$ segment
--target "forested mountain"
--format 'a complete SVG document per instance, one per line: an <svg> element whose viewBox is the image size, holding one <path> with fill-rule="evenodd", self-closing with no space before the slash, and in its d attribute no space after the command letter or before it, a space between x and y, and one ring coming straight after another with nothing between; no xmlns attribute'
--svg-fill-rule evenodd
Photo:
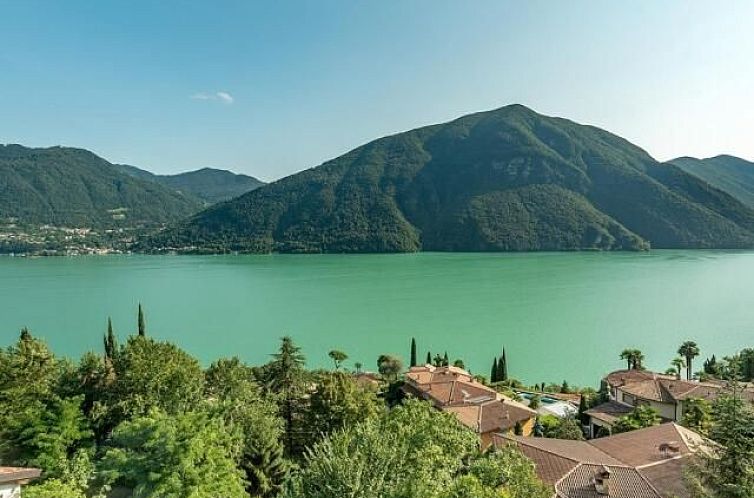
<svg viewBox="0 0 754 498"><path fill-rule="evenodd" d="M156 182L187 194L193 195L208 204L212 204L228 200L260 187L265 183L253 177L224 170L209 168L203 168L198 170L172 175L157 175L133 166L125 165L116 165L123 171L133 176Z"/></svg>
<svg viewBox="0 0 754 498"><path fill-rule="evenodd" d="M167 187L128 175L107 161L86 150L66 147L29 148L18 145L0 145L0 220L14 219L21 223L41 223L67 227L154 226L184 218L197 212L202 206L201 202Z"/></svg>
<svg viewBox="0 0 754 498"><path fill-rule="evenodd" d="M204 211L189 220L142 243L143 249L175 248L200 251L299 252L393 252L427 250L450 251L506 251L595 249L691 248L754 248L754 212L726 193L671 164L662 164L624 139L597 128L539 114L518 104L470 115L448 122L378 139L319 166L291 176Z"/></svg>
<svg viewBox="0 0 754 498"><path fill-rule="evenodd" d="M675 159L670 162L683 170L700 178L712 185L728 193L749 207L754 208L754 163L729 155L722 155L711 158L701 159L689 157L683 157Z"/></svg>

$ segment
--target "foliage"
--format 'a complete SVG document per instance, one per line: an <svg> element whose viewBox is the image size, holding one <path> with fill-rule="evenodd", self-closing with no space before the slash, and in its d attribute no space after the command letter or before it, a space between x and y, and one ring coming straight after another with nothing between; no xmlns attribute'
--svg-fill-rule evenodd
<svg viewBox="0 0 754 498"><path fill-rule="evenodd" d="M21 222L71 227L120 228L146 225L154 227L173 221L177 221L197 212L202 207L200 202L169 188L124 174L114 165L86 150L63 147L37 148L28 148L18 145L0 145L0 185L4 185L0 197L0 216L18 218Z"/></svg>
<svg viewBox="0 0 754 498"><path fill-rule="evenodd" d="M699 455L700 461L691 470L690 481L695 492L695 497L704 498L745 498L754 496L754 413L751 407L737 395L722 396L714 402L712 415L713 423L709 436L719 445L709 453L704 452Z"/></svg>
<svg viewBox="0 0 754 498"><path fill-rule="evenodd" d="M204 374L197 360L171 343L157 341L151 338L139 335L130 337L115 361L115 379L109 404L117 420L145 415L155 408L170 414L185 412L196 406L201 398L204 387Z"/></svg>
<svg viewBox="0 0 754 498"><path fill-rule="evenodd" d="M655 409L648 405L637 405L632 411L618 419L613 425L612 433L621 433L657 425L661 422L659 415Z"/></svg>
<svg viewBox="0 0 754 498"><path fill-rule="evenodd" d="M699 346L693 341L686 341L678 348L678 354L684 358L685 358L685 362L687 371L687 380L691 380L692 376L692 363L694 358L700 354Z"/></svg>
<svg viewBox="0 0 754 498"><path fill-rule="evenodd" d="M404 404L376 418L371 418L343 431L334 433L316 445L307 455L305 466L289 493L288 497L331 498L349 496L363 498L435 498L468 497L472 489L478 496L503 497L548 496L543 485L535 479L532 464L512 448L488 455L478 455L476 436L459 424L452 415L435 410L427 403L410 399Z"/></svg>
<svg viewBox="0 0 754 498"><path fill-rule="evenodd" d="M327 355L333 360L334 364L335 370L339 370L343 362L348 359L348 355L345 352L337 350L331 350Z"/></svg>
<svg viewBox="0 0 754 498"><path fill-rule="evenodd" d="M699 398L689 398L683 402L683 418L681 424L686 427L704 435L708 434L712 425L712 407L709 401Z"/></svg>
<svg viewBox="0 0 754 498"><path fill-rule="evenodd" d="M541 405L541 396L538 394L534 394L530 399L528 406L533 410L537 410Z"/></svg>
<svg viewBox="0 0 754 498"><path fill-rule="evenodd" d="M414 367L417 366L417 349L416 342L415 338L412 337L411 341L410 350L410 367Z"/></svg>
<svg viewBox="0 0 754 498"><path fill-rule="evenodd" d="M351 375L341 372L319 374L314 381L316 386L310 397L306 426L310 435L308 439L310 445L324 435L328 435L337 430L353 426L362 421L377 416L380 412L380 403L375 394L360 387Z"/></svg>
<svg viewBox="0 0 754 498"><path fill-rule="evenodd" d="M135 497L163 497L188 496L198 498L214 498L221 496L228 498L244 498L248 496L242 474L236 465L238 442L220 419L209 417L207 413L195 411L172 416L157 411L125 422L116 428L100 465L101 474L109 482L133 488Z"/></svg>
<svg viewBox="0 0 754 498"><path fill-rule="evenodd" d="M403 371L403 364L400 358L390 355L380 355L377 362L378 368L378 372L387 379L392 381L396 380L398 375Z"/></svg>
<svg viewBox="0 0 754 498"><path fill-rule="evenodd" d="M583 431L579 422L572 414L561 418L556 418L557 422L553 427L549 427L545 426L545 437L552 438L572 440L583 440L584 436ZM543 424L545 420L550 420L546 417L543 417Z"/></svg>
<svg viewBox="0 0 754 498"><path fill-rule="evenodd" d="M645 357L641 351L637 349L624 349L620 355L620 359L627 361L627 369L631 370L632 369L642 370L643 366L642 364Z"/></svg>

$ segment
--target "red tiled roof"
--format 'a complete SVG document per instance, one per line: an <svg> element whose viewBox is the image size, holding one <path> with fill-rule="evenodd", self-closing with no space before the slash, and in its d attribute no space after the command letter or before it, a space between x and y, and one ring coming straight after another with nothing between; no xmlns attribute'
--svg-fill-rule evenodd
<svg viewBox="0 0 754 498"><path fill-rule="evenodd" d="M587 415L594 418L611 424L621 417L631 412L634 408L615 401L608 401L583 412Z"/></svg>
<svg viewBox="0 0 754 498"><path fill-rule="evenodd" d="M562 498L604 498L608 496L612 498L664 498L659 492L640 472L633 468L622 466L606 466L591 464L580 464L560 481L555 484L556 496ZM609 495L598 493L594 483L595 477L606 468L610 471L609 486Z"/></svg>

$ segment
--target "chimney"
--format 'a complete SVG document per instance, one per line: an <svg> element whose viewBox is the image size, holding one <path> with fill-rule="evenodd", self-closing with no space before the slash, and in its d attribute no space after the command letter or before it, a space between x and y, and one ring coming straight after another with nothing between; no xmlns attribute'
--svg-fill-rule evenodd
<svg viewBox="0 0 754 498"><path fill-rule="evenodd" d="M608 467L603 465L601 470L595 475L594 482L595 489L598 494L604 496L609 496L609 483L611 472Z"/></svg>

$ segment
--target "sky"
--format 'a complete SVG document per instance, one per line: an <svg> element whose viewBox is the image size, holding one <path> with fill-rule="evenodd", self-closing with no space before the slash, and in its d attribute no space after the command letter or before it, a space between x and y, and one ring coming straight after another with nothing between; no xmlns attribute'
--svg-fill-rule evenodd
<svg viewBox="0 0 754 498"><path fill-rule="evenodd" d="M87 148L113 162L135 165L161 174L212 166L249 174L268 181L309 168L378 137L513 103L524 104L539 112L599 126L628 139L662 161L684 155L707 157L727 153L754 161L754 1L736 1L523 1L366 0L264 1L0 0L0 142L39 146L63 145Z"/></svg>

